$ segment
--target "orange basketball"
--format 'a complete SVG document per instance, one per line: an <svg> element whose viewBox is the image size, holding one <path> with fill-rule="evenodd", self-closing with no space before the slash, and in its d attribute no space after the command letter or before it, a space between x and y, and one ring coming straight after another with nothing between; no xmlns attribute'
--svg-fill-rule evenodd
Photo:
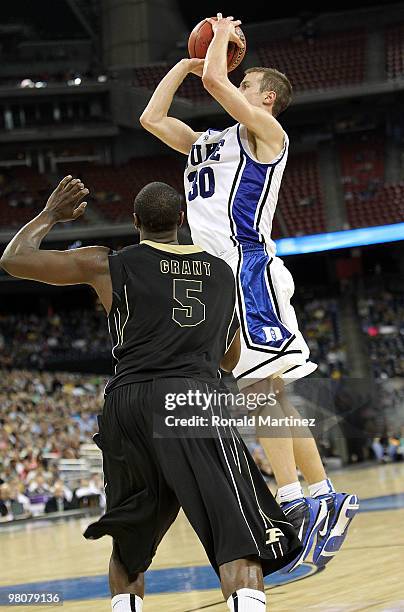
<svg viewBox="0 0 404 612"><path fill-rule="evenodd" d="M188 49L190 57L193 58L204 59L206 56L207 50L213 37L212 25L205 19L198 23L190 34L188 42ZM240 49L234 42L230 42L228 46L227 57L228 72L232 71L240 64L244 57L246 52L246 41L244 33L240 27L236 27L236 34L240 37L244 44L244 48Z"/></svg>

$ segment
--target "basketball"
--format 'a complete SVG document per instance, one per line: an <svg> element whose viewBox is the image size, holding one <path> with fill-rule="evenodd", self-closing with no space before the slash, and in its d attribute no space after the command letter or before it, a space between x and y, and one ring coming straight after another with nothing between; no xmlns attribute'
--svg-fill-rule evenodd
<svg viewBox="0 0 404 612"><path fill-rule="evenodd" d="M189 54L191 58L205 59L209 45L213 37L212 25L205 19L196 25L189 36L188 47ZM228 72L232 71L240 64L244 57L246 52L246 39L241 27L236 27L236 33L242 40L244 44L244 48L240 49L234 42L230 42L228 46L227 57Z"/></svg>

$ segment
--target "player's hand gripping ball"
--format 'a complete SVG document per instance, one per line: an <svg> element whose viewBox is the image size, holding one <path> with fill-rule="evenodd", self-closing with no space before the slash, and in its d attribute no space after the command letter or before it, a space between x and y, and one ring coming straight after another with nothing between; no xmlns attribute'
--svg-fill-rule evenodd
<svg viewBox="0 0 404 612"><path fill-rule="evenodd" d="M208 48L213 38L215 28L223 28L230 30L230 36L227 53L227 68L228 72L232 71L240 64L244 57L246 52L246 39L242 30L239 26L240 21L233 21L233 17L223 18L220 13L216 17L208 18L198 23L192 31L189 37L188 44L188 50L191 58L205 59Z"/></svg>

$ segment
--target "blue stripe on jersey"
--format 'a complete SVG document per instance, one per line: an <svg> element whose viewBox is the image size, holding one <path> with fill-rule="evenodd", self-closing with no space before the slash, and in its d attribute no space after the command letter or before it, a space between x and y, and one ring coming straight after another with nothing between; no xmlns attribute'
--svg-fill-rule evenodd
<svg viewBox="0 0 404 612"><path fill-rule="evenodd" d="M272 284L269 267L271 261L264 249L264 245L260 245L252 249L245 249L241 244L242 256L242 262L239 274L240 287L245 308L245 319L249 336L252 343L278 349L293 335L282 323L276 314L277 306L275 294L271 297Z"/></svg>
<svg viewBox="0 0 404 612"><path fill-rule="evenodd" d="M237 137L240 149L241 155L246 161L246 163L232 209L232 215L238 231L235 235L240 243L247 242L265 242L263 235L259 232L261 219L267 200L275 168L283 159L287 151L287 142L285 142L282 153L278 159L271 163L264 163L253 159L245 149L242 143L240 133L240 124L237 124ZM269 176L267 182L266 179L269 171Z"/></svg>
<svg viewBox="0 0 404 612"><path fill-rule="evenodd" d="M257 208L264 190L268 171L268 167L259 165L245 155L246 162L232 206L232 215L236 228L236 237L239 243L248 242L260 242L260 234L255 228L255 217L257 212Z"/></svg>

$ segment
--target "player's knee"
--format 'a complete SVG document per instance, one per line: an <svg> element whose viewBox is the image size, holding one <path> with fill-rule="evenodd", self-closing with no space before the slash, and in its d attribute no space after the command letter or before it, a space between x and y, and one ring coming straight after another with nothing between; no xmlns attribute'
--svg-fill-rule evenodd
<svg viewBox="0 0 404 612"><path fill-rule="evenodd" d="M269 379L271 380L271 390L277 397L277 399L280 399L285 389L285 384L282 378L278 377L277 377Z"/></svg>

